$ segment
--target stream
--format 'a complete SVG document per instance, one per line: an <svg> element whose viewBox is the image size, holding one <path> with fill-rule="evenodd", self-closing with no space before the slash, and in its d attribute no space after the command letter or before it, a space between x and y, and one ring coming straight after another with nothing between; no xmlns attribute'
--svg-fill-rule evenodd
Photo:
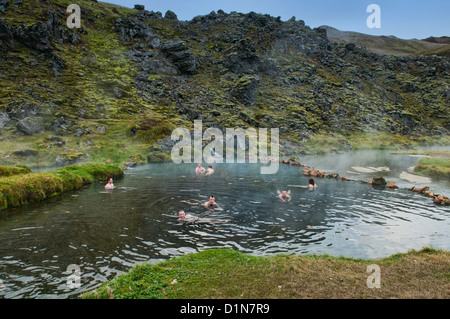
<svg viewBox="0 0 450 319"><path fill-rule="evenodd" d="M105 191L104 182L97 182L74 192L67 193L45 202L2 212L0 216L0 278L5 286L0 291L0 298L77 298L81 293L96 288L104 281L112 279L137 263L146 262L156 263L167 259L212 248L230 248L249 254L263 256L279 254L324 254L369 259L383 258L393 254L427 246L450 250L450 208L435 205L430 198L408 191L411 186L428 186L436 193L450 195L450 181L422 180L410 181L412 169L421 157L408 155L393 155L386 151L359 151L340 155L306 156L299 161L321 170L359 180L371 180L373 176L383 176L388 181L395 181L400 189L394 190L373 188L361 183L325 178L316 180L318 187L312 191L302 187L293 187L288 185L307 186L309 177L303 175L301 167L280 164L278 172L272 175L260 175L260 164L214 164L215 172L212 176L196 175L194 171L196 164L148 164L127 170L124 177L114 181L115 190ZM76 265L81 271L79 287L68 286L69 265ZM194 223L180 222L176 213L181 209L200 218ZM212 193L221 209L209 210L198 204L206 202ZM290 190L291 201L283 202L277 196L280 190Z"/></svg>

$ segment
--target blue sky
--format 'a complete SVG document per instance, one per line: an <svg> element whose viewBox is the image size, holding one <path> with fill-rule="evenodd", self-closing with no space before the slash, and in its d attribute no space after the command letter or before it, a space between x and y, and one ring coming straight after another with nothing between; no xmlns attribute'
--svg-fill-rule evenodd
<svg viewBox="0 0 450 319"><path fill-rule="evenodd" d="M180 20L189 20L198 15L205 15L212 11L221 9L227 13L234 11L245 13L253 11L257 13L268 14L275 17L280 16L283 21L287 20L294 16L299 20L304 20L307 25L313 28L322 25L328 25L344 31L352 31L375 35L393 35L400 38L407 39L417 38L421 39L431 36L450 36L450 0L444 0L301 0L172 0L107 0L107 2L133 8L135 4L143 4L147 10L159 11L164 14L168 9L174 11ZM381 10L381 28L368 28L366 21L370 14L366 12L367 6L371 4L377 4Z"/></svg>

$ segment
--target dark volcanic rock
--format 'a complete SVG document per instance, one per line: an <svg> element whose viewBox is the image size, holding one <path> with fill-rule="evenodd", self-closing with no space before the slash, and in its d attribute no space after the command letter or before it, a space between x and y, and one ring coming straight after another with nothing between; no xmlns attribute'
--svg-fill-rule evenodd
<svg viewBox="0 0 450 319"><path fill-rule="evenodd" d="M239 74L249 74L260 73L272 76L278 74L278 67L274 61L269 59L263 60L257 55L256 50L254 46L249 39L244 39L239 41L235 45L225 52L225 65L228 69L234 73Z"/></svg>
<svg viewBox="0 0 450 319"><path fill-rule="evenodd" d="M55 165L59 167L70 165L72 165L76 163L81 160L85 159L87 157L86 154L81 153L78 153L74 154L59 154L55 160Z"/></svg>
<svg viewBox="0 0 450 319"><path fill-rule="evenodd" d="M122 18L118 18L115 23L116 27L116 31L117 29L121 35L120 37L120 41L125 42L129 42L139 40L151 41L155 36L154 32L151 28L140 22L137 22L132 20L128 20L124 21Z"/></svg>
<svg viewBox="0 0 450 319"><path fill-rule="evenodd" d="M177 20L178 20L178 18L176 14L170 10L168 10L165 14L164 18L168 19Z"/></svg>
<svg viewBox="0 0 450 319"><path fill-rule="evenodd" d="M42 129L39 123L29 118L25 118L21 120L20 119L17 125L17 129L27 135L31 135L37 133L39 133Z"/></svg>
<svg viewBox="0 0 450 319"><path fill-rule="evenodd" d="M54 60L52 62L54 74L55 76L59 76L64 72L66 68L64 63L62 59L56 54L54 54L52 59Z"/></svg>
<svg viewBox="0 0 450 319"><path fill-rule="evenodd" d="M10 119L8 115L9 114L3 113L5 112L0 112L0 129L7 125L10 121Z"/></svg>
<svg viewBox="0 0 450 319"><path fill-rule="evenodd" d="M178 39L166 41L162 44L160 49L165 55L178 69L182 74L195 74L198 63L197 59L192 52L187 46L185 42Z"/></svg>
<svg viewBox="0 0 450 319"><path fill-rule="evenodd" d="M247 75L244 76L236 82L234 87L231 92L231 96L235 97L240 102L247 106L253 106L255 102L256 96L256 91L258 83L261 79L256 75Z"/></svg>
<svg viewBox="0 0 450 319"><path fill-rule="evenodd" d="M0 12L3 12L1 13L5 12L8 5L11 1L9 0L0 0Z"/></svg>
<svg viewBox="0 0 450 319"><path fill-rule="evenodd" d="M225 53L225 66L233 72L238 74L245 73L255 73L258 69L260 62L260 57L256 54L256 50L252 43L247 39L243 39L245 40L240 40L237 44L227 51Z"/></svg>
<svg viewBox="0 0 450 319"><path fill-rule="evenodd" d="M41 22L36 23L29 26L21 25L15 28L13 32L14 38L28 47L34 50L45 53L49 53L55 49L53 42L52 44L51 34L48 32L47 25Z"/></svg>
<svg viewBox="0 0 450 319"><path fill-rule="evenodd" d="M28 117L32 117L36 116L39 112L39 107L32 103L23 102L19 107L15 107L13 103L5 107L5 110L11 119L23 119Z"/></svg>
<svg viewBox="0 0 450 319"><path fill-rule="evenodd" d="M6 51L12 49L14 46L13 39L13 35L10 26L1 20L0 21L0 51Z"/></svg>
<svg viewBox="0 0 450 319"><path fill-rule="evenodd" d="M26 150L20 150L12 152L12 155L23 157L29 157L38 155L38 152L34 150L28 149L24 149Z"/></svg>
<svg viewBox="0 0 450 319"><path fill-rule="evenodd" d="M64 119L64 117L60 117L59 119L54 120L53 124L49 125L46 129L49 130L58 135L62 134L62 132L66 131L70 127L72 126L72 122Z"/></svg>

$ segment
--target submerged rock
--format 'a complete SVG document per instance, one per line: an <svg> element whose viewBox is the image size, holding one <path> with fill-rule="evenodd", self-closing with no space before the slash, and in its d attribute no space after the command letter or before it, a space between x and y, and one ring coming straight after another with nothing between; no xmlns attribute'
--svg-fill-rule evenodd
<svg viewBox="0 0 450 319"><path fill-rule="evenodd" d="M406 172L402 172L400 175L400 178L408 181L412 183L424 184L431 183L431 178L415 175L416 174L411 174Z"/></svg>
<svg viewBox="0 0 450 319"><path fill-rule="evenodd" d="M388 188L395 188L395 189L399 187L394 183L396 182L389 182L387 185Z"/></svg>
<svg viewBox="0 0 450 319"><path fill-rule="evenodd" d="M387 184L386 180L382 177L374 177L371 182L372 185L384 186L388 185Z"/></svg>
<svg viewBox="0 0 450 319"><path fill-rule="evenodd" d="M411 187L409 190L417 193L421 193L424 194L429 191L430 187L426 186L427 187L419 188L415 187Z"/></svg>
<svg viewBox="0 0 450 319"><path fill-rule="evenodd" d="M439 195L433 199L433 202L438 205L442 205L449 206L450 204L450 199L447 197L443 195Z"/></svg>

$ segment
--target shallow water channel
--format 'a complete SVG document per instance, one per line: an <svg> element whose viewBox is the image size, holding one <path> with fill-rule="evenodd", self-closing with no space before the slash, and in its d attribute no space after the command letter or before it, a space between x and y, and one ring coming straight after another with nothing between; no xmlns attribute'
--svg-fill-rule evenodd
<svg viewBox="0 0 450 319"><path fill-rule="evenodd" d="M307 186L309 177L302 175L302 168L281 164L276 175L261 175L258 164L216 164L214 176L197 176L194 172L196 164L148 164L127 171L124 177L115 181L116 190L106 192L102 181L77 191L65 194L47 202L0 213L0 278L5 286L0 291L0 298L72 298L109 280L139 262L154 262L210 248L230 248L254 255L293 254L321 254L374 259L427 246L450 250L450 209L434 205L430 198L410 192L406 188L414 185L421 186L400 178L401 172L406 172L417 163L419 157L404 155L390 155L386 152L370 151L343 155L332 155L301 158L301 162L330 173L335 172L355 179L370 180L374 176L382 176L400 186L399 190L378 189L356 182L345 182L333 179L316 179L318 187L315 191L289 185ZM67 267L74 264L81 270L80 287L69 288ZM432 191L450 195L449 181L428 181ZM210 211L195 203L207 201L209 194L214 194L222 210ZM180 223L176 217L180 208L206 222ZM291 201L285 203L278 200L278 190L290 190ZM370 172L380 167L389 167L380 171Z"/></svg>

